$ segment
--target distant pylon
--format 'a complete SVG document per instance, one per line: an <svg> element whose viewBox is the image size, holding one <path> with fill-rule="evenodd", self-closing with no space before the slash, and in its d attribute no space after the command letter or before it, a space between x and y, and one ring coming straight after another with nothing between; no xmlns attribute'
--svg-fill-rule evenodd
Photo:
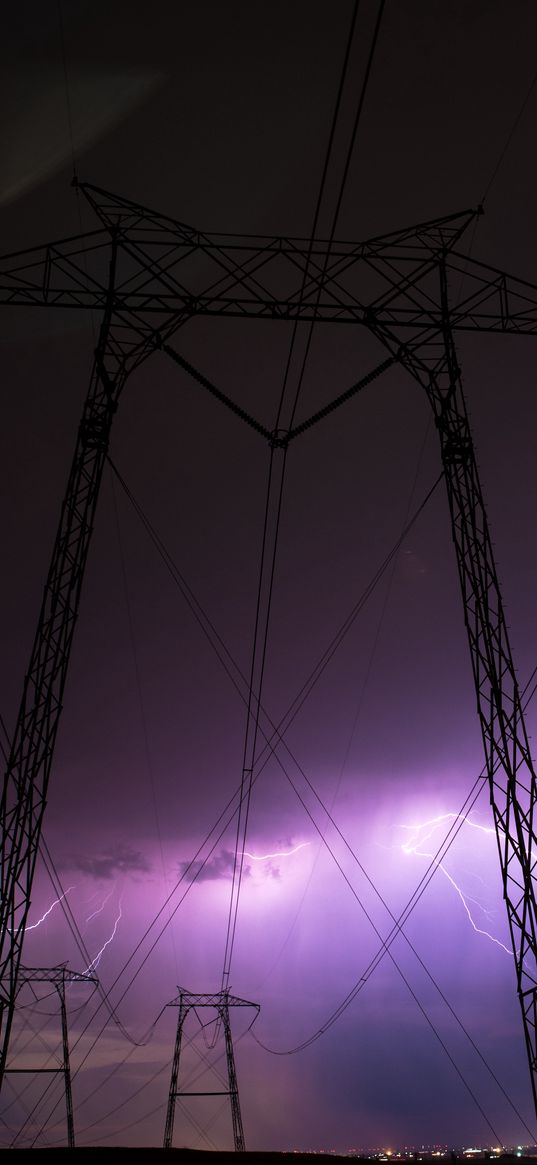
<svg viewBox="0 0 537 1165"><path fill-rule="evenodd" d="M51 983L55 988L59 997L62 1038L62 1062L56 1067L5 1067L6 1074L59 1074L63 1075L66 1112L68 1148L75 1148L74 1117L72 1095L67 1014L65 995L66 983L88 983L97 984L97 976L83 972L69 971L66 963L52 968L21 968L17 988L17 998L25 985L36 983Z"/></svg>
<svg viewBox="0 0 537 1165"><path fill-rule="evenodd" d="M229 1007L254 1008L258 1013L259 1005L233 996L226 990L211 994L207 993L197 994L180 990L179 996L168 1005L178 1007L178 1018L173 1058L163 1147L168 1150L172 1145L176 1098L187 1096L229 1096L230 1100L235 1151L245 1151L245 1145L236 1074L229 1011ZM179 1067L183 1027L189 1012L200 1008L212 1008L217 1014L217 1019L223 1030L225 1045L228 1079L228 1089L214 1091L183 1091L178 1088Z"/></svg>

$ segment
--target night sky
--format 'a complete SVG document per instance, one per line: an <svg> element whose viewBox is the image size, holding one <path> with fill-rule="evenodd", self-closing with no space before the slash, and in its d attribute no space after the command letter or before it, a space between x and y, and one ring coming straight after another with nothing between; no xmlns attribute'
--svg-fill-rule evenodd
<svg viewBox="0 0 537 1165"><path fill-rule="evenodd" d="M535 1123L486 787L404 930L423 963L400 936L336 1024L306 1050L281 1057L321 1028L367 970L395 915L404 907L482 768L482 752L445 489L440 484L290 728L280 757L312 816L306 812L276 759L267 763L254 787L231 979L232 993L262 1005L252 1036L244 1013L233 1018L241 1103L248 1149L335 1148L441 1143L529 1144ZM134 1048L84 987L69 992L76 1127L80 1144L158 1144L162 1139L177 1012L163 1009L181 987L201 992L220 988L233 857L234 825L228 826L194 883L186 876L144 946L125 964L241 781L245 708L112 471L106 471L88 563L43 831L92 959L104 945L97 972L129 1034L145 1044ZM79 0L63 5L67 103L57 6L28 2L3 13L1 253L94 228L90 208L73 192L69 115L78 176L204 230L310 236L351 13L349 0L201 0L197 3ZM352 241L478 205L489 187L471 255L535 282L535 88L503 153L534 76L537 10L530 0L387 0L336 234ZM402 370L393 370L293 445L288 456L263 695L263 705L278 723L440 473L439 449L426 398ZM113 430L110 456L242 671L250 666L268 445L158 353L129 380ZM0 712L12 731L92 360L96 321L88 314L3 308L0 317L2 384L2 570ZM524 337L464 335L458 349L519 679L524 686L537 662L534 340ZM292 325L197 319L180 333L179 350L267 426L273 425ZM297 420L337 395L370 366L369 342L359 329L316 328ZM378 4L363 0L318 234L328 234ZM24 963L84 968L59 906L25 938ZM175 1144L232 1147L229 1113L221 1098L177 1111ZM64 1140L58 1080L20 1142ZM40 1064L57 1031L49 999L27 1015L45 1042L29 1045L24 1063ZM34 1083L16 1103L10 1082L2 1098L2 1117L14 1133L38 1097ZM35 924L56 898L40 863L28 923ZM519 1112L514 1111L449 1011L436 982ZM361 870L304 781L298 762L359 859ZM195 1080L206 1046L185 1051L185 1079ZM164 935L139 967L164 922Z"/></svg>

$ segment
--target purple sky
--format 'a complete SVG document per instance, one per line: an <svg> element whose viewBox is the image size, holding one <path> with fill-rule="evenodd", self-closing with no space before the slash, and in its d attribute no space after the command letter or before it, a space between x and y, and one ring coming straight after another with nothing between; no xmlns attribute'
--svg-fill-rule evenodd
<svg viewBox="0 0 537 1165"><path fill-rule="evenodd" d="M118 485L106 474L90 555L43 830L92 958L116 931L97 968L109 989L240 781L245 714L242 704ZM73 129L79 176L206 230L309 235L352 7L309 0L152 5L77 1L64 12ZM425 871L431 843L407 828L437 818L436 844L482 769L481 747L446 499L439 488L290 729L286 741L393 914L402 909ZM502 1143L529 1143L529 1134L481 1062L408 945L399 937L386 957L339 1021L305 1052L271 1057L236 1018L236 1057L247 1146L260 1149L494 1142L488 1119ZM437 3L389 0L337 233L354 240L478 204L533 77L537 13L530 0ZM440 471L436 435L418 387L396 369L294 444L289 452L263 703L278 722ZM275 759L268 763L254 789L231 984L234 993L262 1004L255 1031L261 1044L278 1051L294 1048L322 1025L366 971L391 918L319 808L291 757L281 758L361 902L353 895ZM128 383L112 436L112 457L243 671L249 664L268 451L261 439L186 380L180 370L156 355ZM3 397L1 514L4 536L0 711L12 729L95 343L89 317L2 310L0 321ZM408 937L526 1122L535 1126L506 924L486 789L407 925ZM519 677L523 685L535 665L535 421L532 340L468 335L458 347ZM95 225L68 185L72 169L56 14L33 3L6 16L11 63L0 108L7 165L0 193L2 253L73 233ZM163 1012L147 1045L134 1049L111 1022L80 1067L106 1016L76 987L70 996L76 1122L80 1143L156 1144L162 1139L176 1011ZM234 833L230 826L117 1010L129 1033L141 1040L179 984L193 991L218 990L223 959ZM272 424L290 338L288 327L196 319L181 335L182 353L267 424ZM534 281L534 93L495 178L473 241L473 256ZM299 420L348 386L370 361L363 334L335 328L315 332ZM82 965L58 905L26 939L25 963ZM231 1146L230 1114L218 1102L193 1102L197 1127L177 1111L175 1144ZM326 232L376 6L364 3L321 234ZM29 924L35 924L56 897L41 866L36 879ZM482 1108L471 1098L399 972L403 974ZM14 1130L25 1117L7 1089L1 1114ZM117 1003L141 961L137 954L111 993ZM45 1131L49 1141L65 1136L59 1106ZM187 1049L184 1072L198 1072L197 1052ZM54 1097L38 1111L37 1130L52 1110ZM23 1101L29 1110L37 1097L32 1083ZM451 878L466 896L478 934ZM42 1044L26 1052L37 1065Z"/></svg>

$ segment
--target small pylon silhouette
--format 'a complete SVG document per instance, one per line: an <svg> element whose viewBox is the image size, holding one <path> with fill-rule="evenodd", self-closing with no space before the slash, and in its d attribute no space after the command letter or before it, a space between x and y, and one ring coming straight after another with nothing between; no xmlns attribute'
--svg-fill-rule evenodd
<svg viewBox="0 0 537 1165"><path fill-rule="evenodd" d="M180 990L179 996L169 1004L179 1008L173 1059L163 1146L166 1150L172 1147L176 1097L197 1096L229 1096L230 1100L235 1151L245 1151L244 1134L240 1107L229 1012L230 1007L253 1008L258 1012L259 1005L231 995L227 989L216 993L204 993L198 994ZM183 1029L185 1021L190 1011L196 1011L201 1008L213 1009L217 1016L217 1025L221 1025L224 1034L228 1080L228 1088L215 1091L184 1091L178 1088L179 1069Z"/></svg>

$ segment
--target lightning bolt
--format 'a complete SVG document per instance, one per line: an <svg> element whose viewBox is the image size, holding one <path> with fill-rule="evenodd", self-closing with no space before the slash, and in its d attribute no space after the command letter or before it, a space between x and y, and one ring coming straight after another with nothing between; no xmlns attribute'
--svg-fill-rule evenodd
<svg viewBox="0 0 537 1165"><path fill-rule="evenodd" d="M116 935L118 926L122 916L122 899L120 898L118 905L118 914L114 924L112 932L97 954L86 969L84 973L85 975L96 969L99 965L103 954L106 949L113 941Z"/></svg>
<svg viewBox="0 0 537 1165"><path fill-rule="evenodd" d="M405 854L425 857L433 861L434 865L439 869L450 883L461 900L469 921L475 932L484 936L507 953L511 957L512 953L506 945L482 928L478 926L473 917L468 903L472 902L490 917L490 913L479 900L463 893L459 885L441 862L437 861L433 853L423 851L420 847L431 839L437 827L447 821L460 821L469 827L487 834L494 834L494 829L486 826L480 825L464 815L453 813L446 813L414 825L401 825L403 829L412 831L412 837L401 846L402 850Z"/></svg>
<svg viewBox="0 0 537 1165"><path fill-rule="evenodd" d="M262 855L256 855L247 851L243 851L243 855L254 861L263 861L275 858L292 856L300 850L310 845L310 842L304 842L287 851L278 851Z"/></svg>
<svg viewBox="0 0 537 1165"><path fill-rule="evenodd" d="M37 922L31 925L25 927L25 932L35 929L42 925L55 907L66 897L69 892L70 892L77 887L71 885L59 898L55 899Z"/></svg>
<svg viewBox="0 0 537 1165"><path fill-rule="evenodd" d="M101 905L92 913L88 917L85 921L87 923L101 913L112 895L115 889L115 884L110 891L103 900Z"/></svg>

